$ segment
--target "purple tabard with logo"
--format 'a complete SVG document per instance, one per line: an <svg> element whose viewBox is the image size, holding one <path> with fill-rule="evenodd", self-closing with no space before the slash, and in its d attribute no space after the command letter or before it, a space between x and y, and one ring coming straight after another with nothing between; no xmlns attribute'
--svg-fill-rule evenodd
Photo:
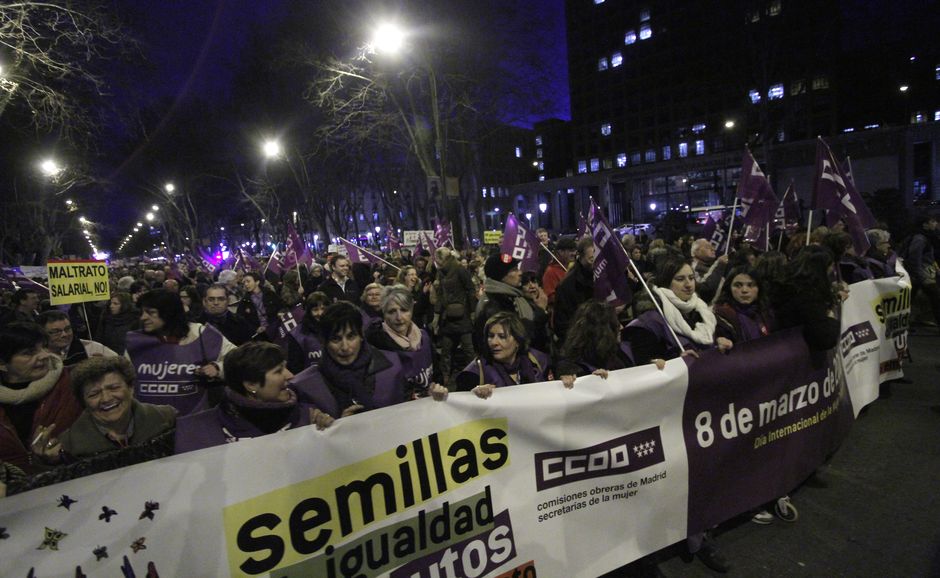
<svg viewBox="0 0 940 578"><path fill-rule="evenodd" d="M290 336L295 340L304 353L304 369L318 364L323 352L323 347L321 342L315 334L304 331L302 326L297 326L290 332Z"/></svg>
<svg viewBox="0 0 940 578"><path fill-rule="evenodd" d="M421 345L417 351L397 351L402 363L402 370L406 381L412 385L417 393L422 394L426 392L431 380L433 369L432 351L431 340L427 331L421 329Z"/></svg>
<svg viewBox="0 0 940 578"><path fill-rule="evenodd" d="M137 383L135 389L135 399L144 403L172 405L182 416L208 408L207 390L195 373L196 369L219 358L223 337L217 330L210 326L204 326L200 338L186 345L167 343L140 331L132 331L127 333L127 353L137 373Z"/></svg>
<svg viewBox="0 0 940 578"><path fill-rule="evenodd" d="M370 376L366 383L359 384L351 393L351 398L368 410L394 405L405 401L404 380L402 374L402 366L399 357L394 353L373 348L373 355L383 356L388 363L387 367ZM326 381L318 366L312 366L299 373L290 382L302 402L312 404L322 411L338 419L345 407L340 407L331 387Z"/></svg>

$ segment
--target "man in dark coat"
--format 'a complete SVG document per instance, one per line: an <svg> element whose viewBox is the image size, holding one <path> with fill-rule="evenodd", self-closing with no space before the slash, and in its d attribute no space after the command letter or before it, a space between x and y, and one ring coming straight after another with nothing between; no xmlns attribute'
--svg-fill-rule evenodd
<svg viewBox="0 0 940 578"><path fill-rule="evenodd" d="M475 299L475 288L469 273L457 260L452 251L446 248L439 248L434 256L438 264L438 279L435 289L437 293L437 310L439 317L438 335L441 350L439 363L443 385L449 385L452 370L464 367L474 357L474 346L471 332L473 328L470 316Z"/></svg>
<svg viewBox="0 0 940 578"><path fill-rule="evenodd" d="M318 290L326 294L330 299L334 303L338 301L349 301L356 305L359 304L361 290L359 285L351 275L351 262L346 256L340 255L335 255L330 262L331 275L319 285Z"/></svg>
<svg viewBox="0 0 940 578"><path fill-rule="evenodd" d="M256 334L257 328L244 317L233 314L228 308L229 297L225 284L213 284L206 291L203 301L203 314L199 322L212 325L232 343L238 346L251 340L257 335L262 336L263 334Z"/></svg>
<svg viewBox="0 0 940 578"><path fill-rule="evenodd" d="M593 273L594 251L593 239L587 237L581 239L577 245L575 265L558 286L556 291L553 315L553 329L558 341L563 343L569 326L579 305L593 297Z"/></svg>

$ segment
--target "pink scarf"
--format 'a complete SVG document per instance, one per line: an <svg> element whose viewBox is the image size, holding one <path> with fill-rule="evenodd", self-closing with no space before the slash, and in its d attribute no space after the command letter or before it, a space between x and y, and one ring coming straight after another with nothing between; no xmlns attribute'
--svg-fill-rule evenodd
<svg viewBox="0 0 940 578"><path fill-rule="evenodd" d="M395 331L388 323L383 321L382 325L383 329L399 346L408 351L416 351L420 348L422 336L421 331L416 324L412 322L407 333L403 335Z"/></svg>

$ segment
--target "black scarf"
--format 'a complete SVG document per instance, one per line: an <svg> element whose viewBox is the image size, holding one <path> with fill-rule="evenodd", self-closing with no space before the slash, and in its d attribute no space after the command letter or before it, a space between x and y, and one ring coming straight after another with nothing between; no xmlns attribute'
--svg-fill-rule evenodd
<svg viewBox="0 0 940 578"><path fill-rule="evenodd" d="M370 400L356 399L355 395L356 391L362 391L363 385L370 396L374 386L374 378L368 374L373 356L372 348L363 340L359 355L350 365L342 365L338 363L326 352L321 359L319 369L336 400L340 411L356 403L363 404L368 408Z"/></svg>
<svg viewBox="0 0 940 578"><path fill-rule="evenodd" d="M539 370L536 364L532 360L527 352L520 352L517 355L513 363L508 366L498 362L494 363L493 365L503 382L509 384L522 384L533 383L539 380ZM519 374L518 382L510 376Z"/></svg>
<svg viewBox="0 0 940 578"><path fill-rule="evenodd" d="M296 396L292 396L291 400L284 402L268 402L257 400L240 394L225 387L225 410L246 420L256 427L266 435L281 430L284 426L293 422L294 413L298 408Z"/></svg>

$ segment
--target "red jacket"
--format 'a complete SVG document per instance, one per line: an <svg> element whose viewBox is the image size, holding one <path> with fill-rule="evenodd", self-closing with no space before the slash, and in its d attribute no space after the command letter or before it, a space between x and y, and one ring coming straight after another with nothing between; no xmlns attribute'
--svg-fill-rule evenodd
<svg viewBox="0 0 940 578"><path fill-rule="evenodd" d="M55 380L53 387L42 399L35 413L30 432L30 439L25 443L19 439L16 430L7 414L7 405L0 403L0 462L7 462L19 467L28 473L34 473L39 470L29 463L30 448L29 444L35 437L37 428L41 426L56 425L53 435L57 436L69 428L82 412L82 408L72 392L68 368L64 368L60 359L53 356L52 369L42 380Z"/></svg>
<svg viewBox="0 0 940 578"><path fill-rule="evenodd" d="M542 282L542 287L547 296L549 305L553 305L556 290L558 286L567 273L567 270L554 260L552 260L547 267L543 275Z"/></svg>

